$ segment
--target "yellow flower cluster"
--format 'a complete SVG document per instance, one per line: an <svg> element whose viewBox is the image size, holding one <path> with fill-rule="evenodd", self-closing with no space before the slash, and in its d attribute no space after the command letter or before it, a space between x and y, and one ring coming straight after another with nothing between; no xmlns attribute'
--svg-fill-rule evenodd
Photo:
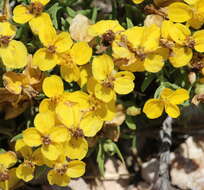
<svg viewBox="0 0 204 190"><path fill-rule="evenodd" d="M102 20L88 27L87 34L92 38L89 42L73 40L68 31L58 31L54 28L50 15L43 10L49 0L31 0L30 5L17 5L13 11L13 21L19 24L28 23L34 35L38 36L42 46L34 54L31 61L26 46L20 41L14 40L17 28L8 21L0 21L0 56L3 64L7 70L23 68L29 64L32 69L32 74L9 72L5 73L3 78L6 89L15 95L26 94L30 99L42 90L46 97L40 103L38 112L34 119L33 127L25 129L22 133L22 138L15 143L15 151L22 161L17 167L13 167L18 160L16 154L12 152L0 153L0 187L7 190L15 184L18 178L27 182L33 179L36 167L45 165L50 169L47 175L48 180L51 185L67 186L71 178L81 177L85 172L85 164L82 160L88 153L88 143L86 137L93 137L102 129L104 122L113 120L116 113L116 103L118 95L125 95L131 93L135 86L135 77L134 72L143 72L158 73L168 61L173 67L177 68L189 65L195 53L204 53L204 30L198 30L192 33L189 27L199 29L204 22L204 6L203 0L187 0L170 4L168 8L168 19L163 21L161 26L153 24L149 26L136 26L126 29L120 25L117 20ZM143 111L149 119L159 118L164 110L170 116L174 118L178 117L180 113L178 105L189 99L189 94L187 90L180 88L173 90L169 88L164 88L158 97L149 100L145 103ZM72 82L77 82L80 89L72 92L66 90L65 85ZM59 67L59 75L51 71ZM137 4L143 0L132 0ZM42 76L43 71L47 76ZM38 88L33 87L37 84Z"/></svg>

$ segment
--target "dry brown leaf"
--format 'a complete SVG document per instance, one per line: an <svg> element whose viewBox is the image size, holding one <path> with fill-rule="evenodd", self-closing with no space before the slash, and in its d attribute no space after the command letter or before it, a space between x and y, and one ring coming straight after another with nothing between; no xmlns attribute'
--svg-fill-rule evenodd
<svg viewBox="0 0 204 190"><path fill-rule="evenodd" d="M91 22L86 16L79 14L77 15L72 19L69 30L70 32L71 37L76 41L83 41L88 42L92 40L92 37L88 35L88 28L91 24Z"/></svg>

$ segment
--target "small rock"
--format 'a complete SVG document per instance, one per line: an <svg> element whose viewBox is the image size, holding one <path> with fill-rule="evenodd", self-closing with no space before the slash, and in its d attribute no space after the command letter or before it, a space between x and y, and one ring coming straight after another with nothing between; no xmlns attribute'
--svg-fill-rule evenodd
<svg viewBox="0 0 204 190"><path fill-rule="evenodd" d="M171 174L172 184L177 186L182 189L183 189L204 190L204 150L204 139L195 139L191 137L187 139L185 143L181 144L180 148L179 149L176 153L173 153L175 158L175 159L172 160L172 164L170 174Z"/></svg>
<svg viewBox="0 0 204 190"><path fill-rule="evenodd" d="M143 179L150 184L153 182L155 174L155 172L158 168L158 165L159 163L157 159L151 159L151 160L142 164L142 168L141 173Z"/></svg>

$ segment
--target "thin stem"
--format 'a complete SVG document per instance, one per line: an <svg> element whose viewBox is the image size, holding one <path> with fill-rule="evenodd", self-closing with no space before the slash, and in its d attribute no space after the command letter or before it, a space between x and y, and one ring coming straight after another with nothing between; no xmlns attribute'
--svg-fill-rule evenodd
<svg viewBox="0 0 204 190"><path fill-rule="evenodd" d="M4 0L3 4L3 8L2 13L4 17L5 15L5 17L7 20L10 19L11 16L10 11L10 7L9 0Z"/></svg>
<svg viewBox="0 0 204 190"><path fill-rule="evenodd" d="M9 190L8 180L6 180L5 183L5 190Z"/></svg>

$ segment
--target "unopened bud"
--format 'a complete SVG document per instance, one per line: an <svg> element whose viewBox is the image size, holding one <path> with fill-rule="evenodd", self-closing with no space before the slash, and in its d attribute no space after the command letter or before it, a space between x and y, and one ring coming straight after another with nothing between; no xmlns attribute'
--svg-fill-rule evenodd
<svg viewBox="0 0 204 190"><path fill-rule="evenodd" d="M192 84L195 83L196 79L196 75L195 72L190 72L188 75L189 82Z"/></svg>
<svg viewBox="0 0 204 190"><path fill-rule="evenodd" d="M144 26L152 26L150 25L155 24L159 27L160 27L164 19L162 16L154 14L152 14L147 16L146 17L146 18L144 22Z"/></svg>
<svg viewBox="0 0 204 190"><path fill-rule="evenodd" d="M126 114L130 116L135 116L141 114L141 108L138 108L134 106L130 106L132 107L128 107L126 111Z"/></svg>

